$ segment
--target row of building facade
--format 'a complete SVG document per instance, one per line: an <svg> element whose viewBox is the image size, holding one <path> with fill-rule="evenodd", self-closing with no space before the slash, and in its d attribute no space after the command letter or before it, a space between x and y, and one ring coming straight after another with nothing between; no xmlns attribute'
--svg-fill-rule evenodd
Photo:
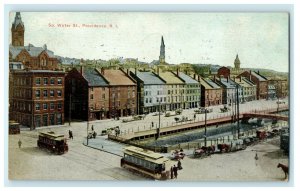
<svg viewBox="0 0 300 191"><path fill-rule="evenodd" d="M17 13L11 29L12 33L12 44L9 48L10 71L9 76L9 119L14 120L25 126L33 128L44 126L65 124L65 119L72 120L97 120L127 116L161 111L170 111L178 109L186 109L219 105L230 105L236 102L238 96L240 103L260 99L268 99L270 95L285 97L285 93L277 94L280 87L279 83L272 83L258 72L246 71L231 78L229 69L225 67L220 68L217 75L205 78L195 74L179 71L169 71L165 62L165 47L163 37L162 40L159 61L162 67L158 67L154 70L145 70L113 68L73 68L66 73L58 68L58 61L53 52L47 49L47 45L38 48L31 44L24 46L24 33L25 29L20 13ZM238 55L234 63L239 67Z"/></svg>

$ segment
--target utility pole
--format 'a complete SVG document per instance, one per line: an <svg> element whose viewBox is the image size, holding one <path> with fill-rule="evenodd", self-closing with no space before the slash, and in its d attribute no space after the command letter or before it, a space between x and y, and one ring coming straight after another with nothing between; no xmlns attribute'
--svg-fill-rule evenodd
<svg viewBox="0 0 300 191"><path fill-rule="evenodd" d="M69 127L71 124L71 103L72 105L71 100L71 93L69 96Z"/></svg>
<svg viewBox="0 0 300 191"><path fill-rule="evenodd" d="M204 138L205 140L204 139L205 143L205 148L207 145L207 108L205 108L205 133Z"/></svg>
<svg viewBox="0 0 300 191"><path fill-rule="evenodd" d="M159 99L159 122L157 132L156 140L159 138L160 134L160 118L161 112L160 114L161 110L161 103Z"/></svg>
<svg viewBox="0 0 300 191"><path fill-rule="evenodd" d="M237 88L237 124L238 136L238 140L240 135L239 118L239 96L238 85L236 86Z"/></svg>

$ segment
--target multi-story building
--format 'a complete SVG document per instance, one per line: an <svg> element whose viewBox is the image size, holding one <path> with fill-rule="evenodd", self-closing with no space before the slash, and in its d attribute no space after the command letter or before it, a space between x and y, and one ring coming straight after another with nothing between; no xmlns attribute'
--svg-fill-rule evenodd
<svg viewBox="0 0 300 191"><path fill-rule="evenodd" d="M220 86L218 85L212 80L208 78L202 78L200 79L201 89L201 107L207 107L215 105L219 105L222 104L222 90Z"/></svg>
<svg viewBox="0 0 300 191"><path fill-rule="evenodd" d="M240 103L244 102L248 102L251 101L256 100L257 86L251 81L244 77L240 77L238 78L234 78L234 82L238 84L240 88L239 89L239 101Z"/></svg>
<svg viewBox="0 0 300 191"><path fill-rule="evenodd" d="M10 109L10 119L18 121L21 125L33 128L43 126L56 125L60 125L64 123L64 77L65 73L61 71L41 70L17 70L11 72L12 84L10 84L11 88Z"/></svg>
<svg viewBox="0 0 300 191"><path fill-rule="evenodd" d="M236 99L237 92L237 88L239 88L237 84L227 76L226 78L221 76L222 77L216 78L217 85L218 83L222 89L222 104L226 104L231 105L233 103L235 103Z"/></svg>
<svg viewBox="0 0 300 191"><path fill-rule="evenodd" d="M145 113L154 112L159 111L159 104L160 106L163 111L167 101L167 93L166 82L163 80L158 76L152 72L148 71L136 71L135 69L135 72L130 72L130 75L136 80L137 84L137 91L138 89L137 96L138 110L138 114Z"/></svg>
<svg viewBox="0 0 300 191"><path fill-rule="evenodd" d="M288 80L284 79L272 79L270 80L269 81L269 85L273 85L275 87L276 95L277 98L283 98L287 96L288 96L288 91L289 87L288 84Z"/></svg>
<svg viewBox="0 0 300 191"><path fill-rule="evenodd" d="M48 50L46 44L42 47L35 47L32 45L24 46L24 37L25 27L21 18L21 14L17 12L11 28L12 43L9 47L9 60L10 64L9 83L9 112L10 120L15 120L24 126L30 127L33 129L36 127L52 125L60 125L64 123L64 80L65 73L61 71L58 71L58 62L52 51Z"/></svg>
<svg viewBox="0 0 300 191"><path fill-rule="evenodd" d="M167 92L166 110L171 110L182 109L184 104L184 88L185 84L184 80L180 78L173 73L174 72L166 71L161 71L160 73L159 68L157 74L160 78L161 78L166 82Z"/></svg>
<svg viewBox="0 0 300 191"><path fill-rule="evenodd" d="M259 99L268 99L268 79L260 74L258 70L258 72L253 71L249 70L251 71L245 71L237 76L238 77L246 77L249 81L254 82L255 85L256 83L256 90L257 88L256 97L259 101Z"/></svg>
<svg viewBox="0 0 300 191"><path fill-rule="evenodd" d="M97 71L106 79L106 80L109 84L109 107L108 116L111 117L119 117L132 115L136 114L137 105L136 101L137 91L137 87L136 82L129 74L129 70L126 72L120 69L115 70L113 69L105 69L101 68L103 69Z"/></svg>
<svg viewBox="0 0 300 191"><path fill-rule="evenodd" d="M184 87L183 94L184 92L183 102L183 106L181 106L185 109L194 108L196 108L200 106L201 88L199 82L188 75L182 72L179 72L179 70L177 70L176 75L184 81Z"/></svg>
<svg viewBox="0 0 300 191"><path fill-rule="evenodd" d="M105 119L109 117L109 84L107 80L100 74L98 70L94 69L89 69L81 67L79 70L75 68L68 72L65 81L65 110L66 118L70 119L89 120L98 120Z"/></svg>

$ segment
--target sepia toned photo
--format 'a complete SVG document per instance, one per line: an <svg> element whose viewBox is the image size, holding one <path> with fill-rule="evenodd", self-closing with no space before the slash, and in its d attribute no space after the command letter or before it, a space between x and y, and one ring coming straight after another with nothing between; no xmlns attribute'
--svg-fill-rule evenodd
<svg viewBox="0 0 300 191"><path fill-rule="evenodd" d="M11 11L9 15L9 88L8 180L91 180L112 181L211 182L289 182L290 145L289 100L289 13L284 12L105 12L23 12Z"/></svg>

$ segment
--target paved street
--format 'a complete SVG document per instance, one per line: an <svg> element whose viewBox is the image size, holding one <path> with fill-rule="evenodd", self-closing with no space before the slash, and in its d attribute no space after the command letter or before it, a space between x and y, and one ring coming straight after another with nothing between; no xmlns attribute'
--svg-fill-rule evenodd
<svg viewBox="0 0 300 191"><path fill-rule="evenodd" d="M97 150L83 145L86 141L87 127L87 122L73 122L69 127L67 122L64 126L42 128L32 131L22 130L20 135L9 135L9 179L24 179L33 180L37 179L48 180L50 179L55 180L143 180L147 179L139 175L120 168L120 156ZM182 162L183 170L179 171L179 175L178 180L188 180L209 181L222 180L226 181L231 180L243 180L252 181L276 180L280 181L284 176L281 170L276 168L277 162L288 163L288 158L281 153L278 147L278 141L272 139L272 141L251 147L243 151L221 155L217 154L205 159L194 159L186 157ZM68 129L73 130L74 140L68 140L69 148L69 152L63 155L53 155L44 150L40 150L36 145L38 132L46 132L50 130L58 133L62 133L68 136ZM157 125L158 117L150 114L143 120L126 123L122 123L121 120L117 121L111 119L100 121L90 122L89 128L92 124L95 130L99 135L103 129L116 126L120 126L121 132L128 133L149 128L152 121ZM255 110L277 108L276 101L269 101L263 100L241 104L240 108L241 112ZM120 153L122 149L123 145L105 140L105 137L96 137L104 142L94 142L93 138L89 140L91 146L103 147L116 153ZM226 113L220 113L220 108L224 106L214 107L214 112L208 114L208 118L215 118L224 115L229 115L230 112ZM162 128L175 122L173 117L161 117L162 124ZM182 115L192 119L194 109L190 110L185 110ZM196 120L204 120L204 115L199 113ZM255 151L259 153L259 160L254 161ZM17 143L20 138L23 143L20 150Z"/></svg>

